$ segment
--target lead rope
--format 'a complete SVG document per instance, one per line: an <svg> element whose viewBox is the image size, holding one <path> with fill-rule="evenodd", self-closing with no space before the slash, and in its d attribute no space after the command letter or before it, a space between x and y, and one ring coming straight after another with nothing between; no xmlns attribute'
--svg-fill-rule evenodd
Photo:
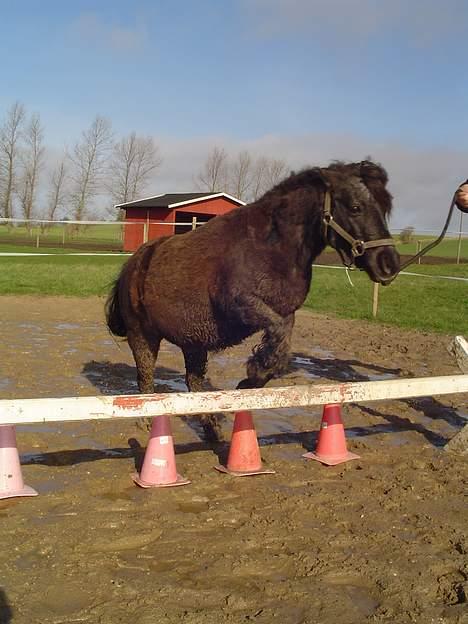
<svg viewBox="0 0 468 624"><path fill-rule="evenodd" d="M352 268L347 266L345 266L345 269L346 275L348 279L350 285L354 288L354 284L352 281L350 274L350 270L352 270Z"/></svg>

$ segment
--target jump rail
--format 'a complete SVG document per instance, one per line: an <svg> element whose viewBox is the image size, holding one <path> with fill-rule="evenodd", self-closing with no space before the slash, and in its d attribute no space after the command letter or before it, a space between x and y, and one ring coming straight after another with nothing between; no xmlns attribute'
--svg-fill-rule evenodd
<svg viewBox="0 0 468 624"><path fill-rule="evenodd" d="M180 393L56 398L0 400L0 425L46 422L145 417L153 417L161 415L181 415L263 409L300 407L338 403L353 403L425 396L433 396L468 392L468 375L460 375L335 384L319 385L308 385L241 390L187 393Z"/></svg>

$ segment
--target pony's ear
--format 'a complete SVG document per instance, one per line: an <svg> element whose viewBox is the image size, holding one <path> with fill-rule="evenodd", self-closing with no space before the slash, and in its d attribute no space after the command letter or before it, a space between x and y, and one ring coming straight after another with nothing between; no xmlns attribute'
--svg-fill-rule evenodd
<svg viewBox="0 0 468 624"><path fill-rule="evenodd" d="M388 181L388 177L385 169L380 165L376 164L371 161L365 160L360 163L360 175L364 183L372 194L382 207L387 215L390 214L392 206L392 196L387 189L386 185Z"/></svg>
<svg viewBox="0 0 468 624"><path fill-rule="evenodd" d="M360 163L360 175L365 182L379 182L385 187L388 181L388 176L386 170L380 165L368 160L365 160Z"/></svg>

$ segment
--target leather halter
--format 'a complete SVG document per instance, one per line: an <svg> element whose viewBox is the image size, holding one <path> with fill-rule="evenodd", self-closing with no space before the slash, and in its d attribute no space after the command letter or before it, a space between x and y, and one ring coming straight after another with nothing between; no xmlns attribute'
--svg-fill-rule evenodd
<svg viewBox="0 0 468 624"><path fill-rule="evenodd" d="M332 229L350 244L352 256L354 258L364 255L368 249L387 245L395 246L395 242L392 238L382 239L377 239L369 241L364 241L354 238L342 227L335 221L331 212L332 203L330 191L326 191L324 200L323 217L322 221L324 225L325 237L328 243L328 228Z"/></svg>

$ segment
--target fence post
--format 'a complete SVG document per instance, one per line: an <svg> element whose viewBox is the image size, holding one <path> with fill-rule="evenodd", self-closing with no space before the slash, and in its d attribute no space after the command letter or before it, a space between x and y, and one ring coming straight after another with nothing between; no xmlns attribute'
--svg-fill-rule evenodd
<svg viewBox="0 0 468 624"><path fill-rule="evenodd" d="M421 250L422 242L423 241L419 240L417 242L417 252L418 254ZM421 264L421 257L419 257L418 260L418 264Z"/></svg>
<svg viewBox="0 0 468 624"><path fill-rule="evenodd" d="M66 224L63 225L62 236L62 243L63 247L65 245L66 231Z"/></svg>
<svg viewBox="0 0 468 624"><path fill-rule="evenodd" d="M197 226L197 218L196 216L192 218L192 230L195 230Z"/></svg>
<svg viewBox="0 0 468 624"><path fill-rule="evenodd" d="M37 233L36 238L36 248L39 248L40 244L40 235L41 234Z"/></svg>
<svg viewBox="0 0 468 624"><path fill-rule="evenodd" d="M373 287L373 301L372 314L375 319L377 317L378 309L379 288L380 284L376 282L374 282Z"/></svg>
<svg viewBox="0 0 468 624"><path fill-rule="evenodd" d="M144 225L143 230L143 241L144 243L148 242L148 225L146 221L143 225Z"/></svg>

